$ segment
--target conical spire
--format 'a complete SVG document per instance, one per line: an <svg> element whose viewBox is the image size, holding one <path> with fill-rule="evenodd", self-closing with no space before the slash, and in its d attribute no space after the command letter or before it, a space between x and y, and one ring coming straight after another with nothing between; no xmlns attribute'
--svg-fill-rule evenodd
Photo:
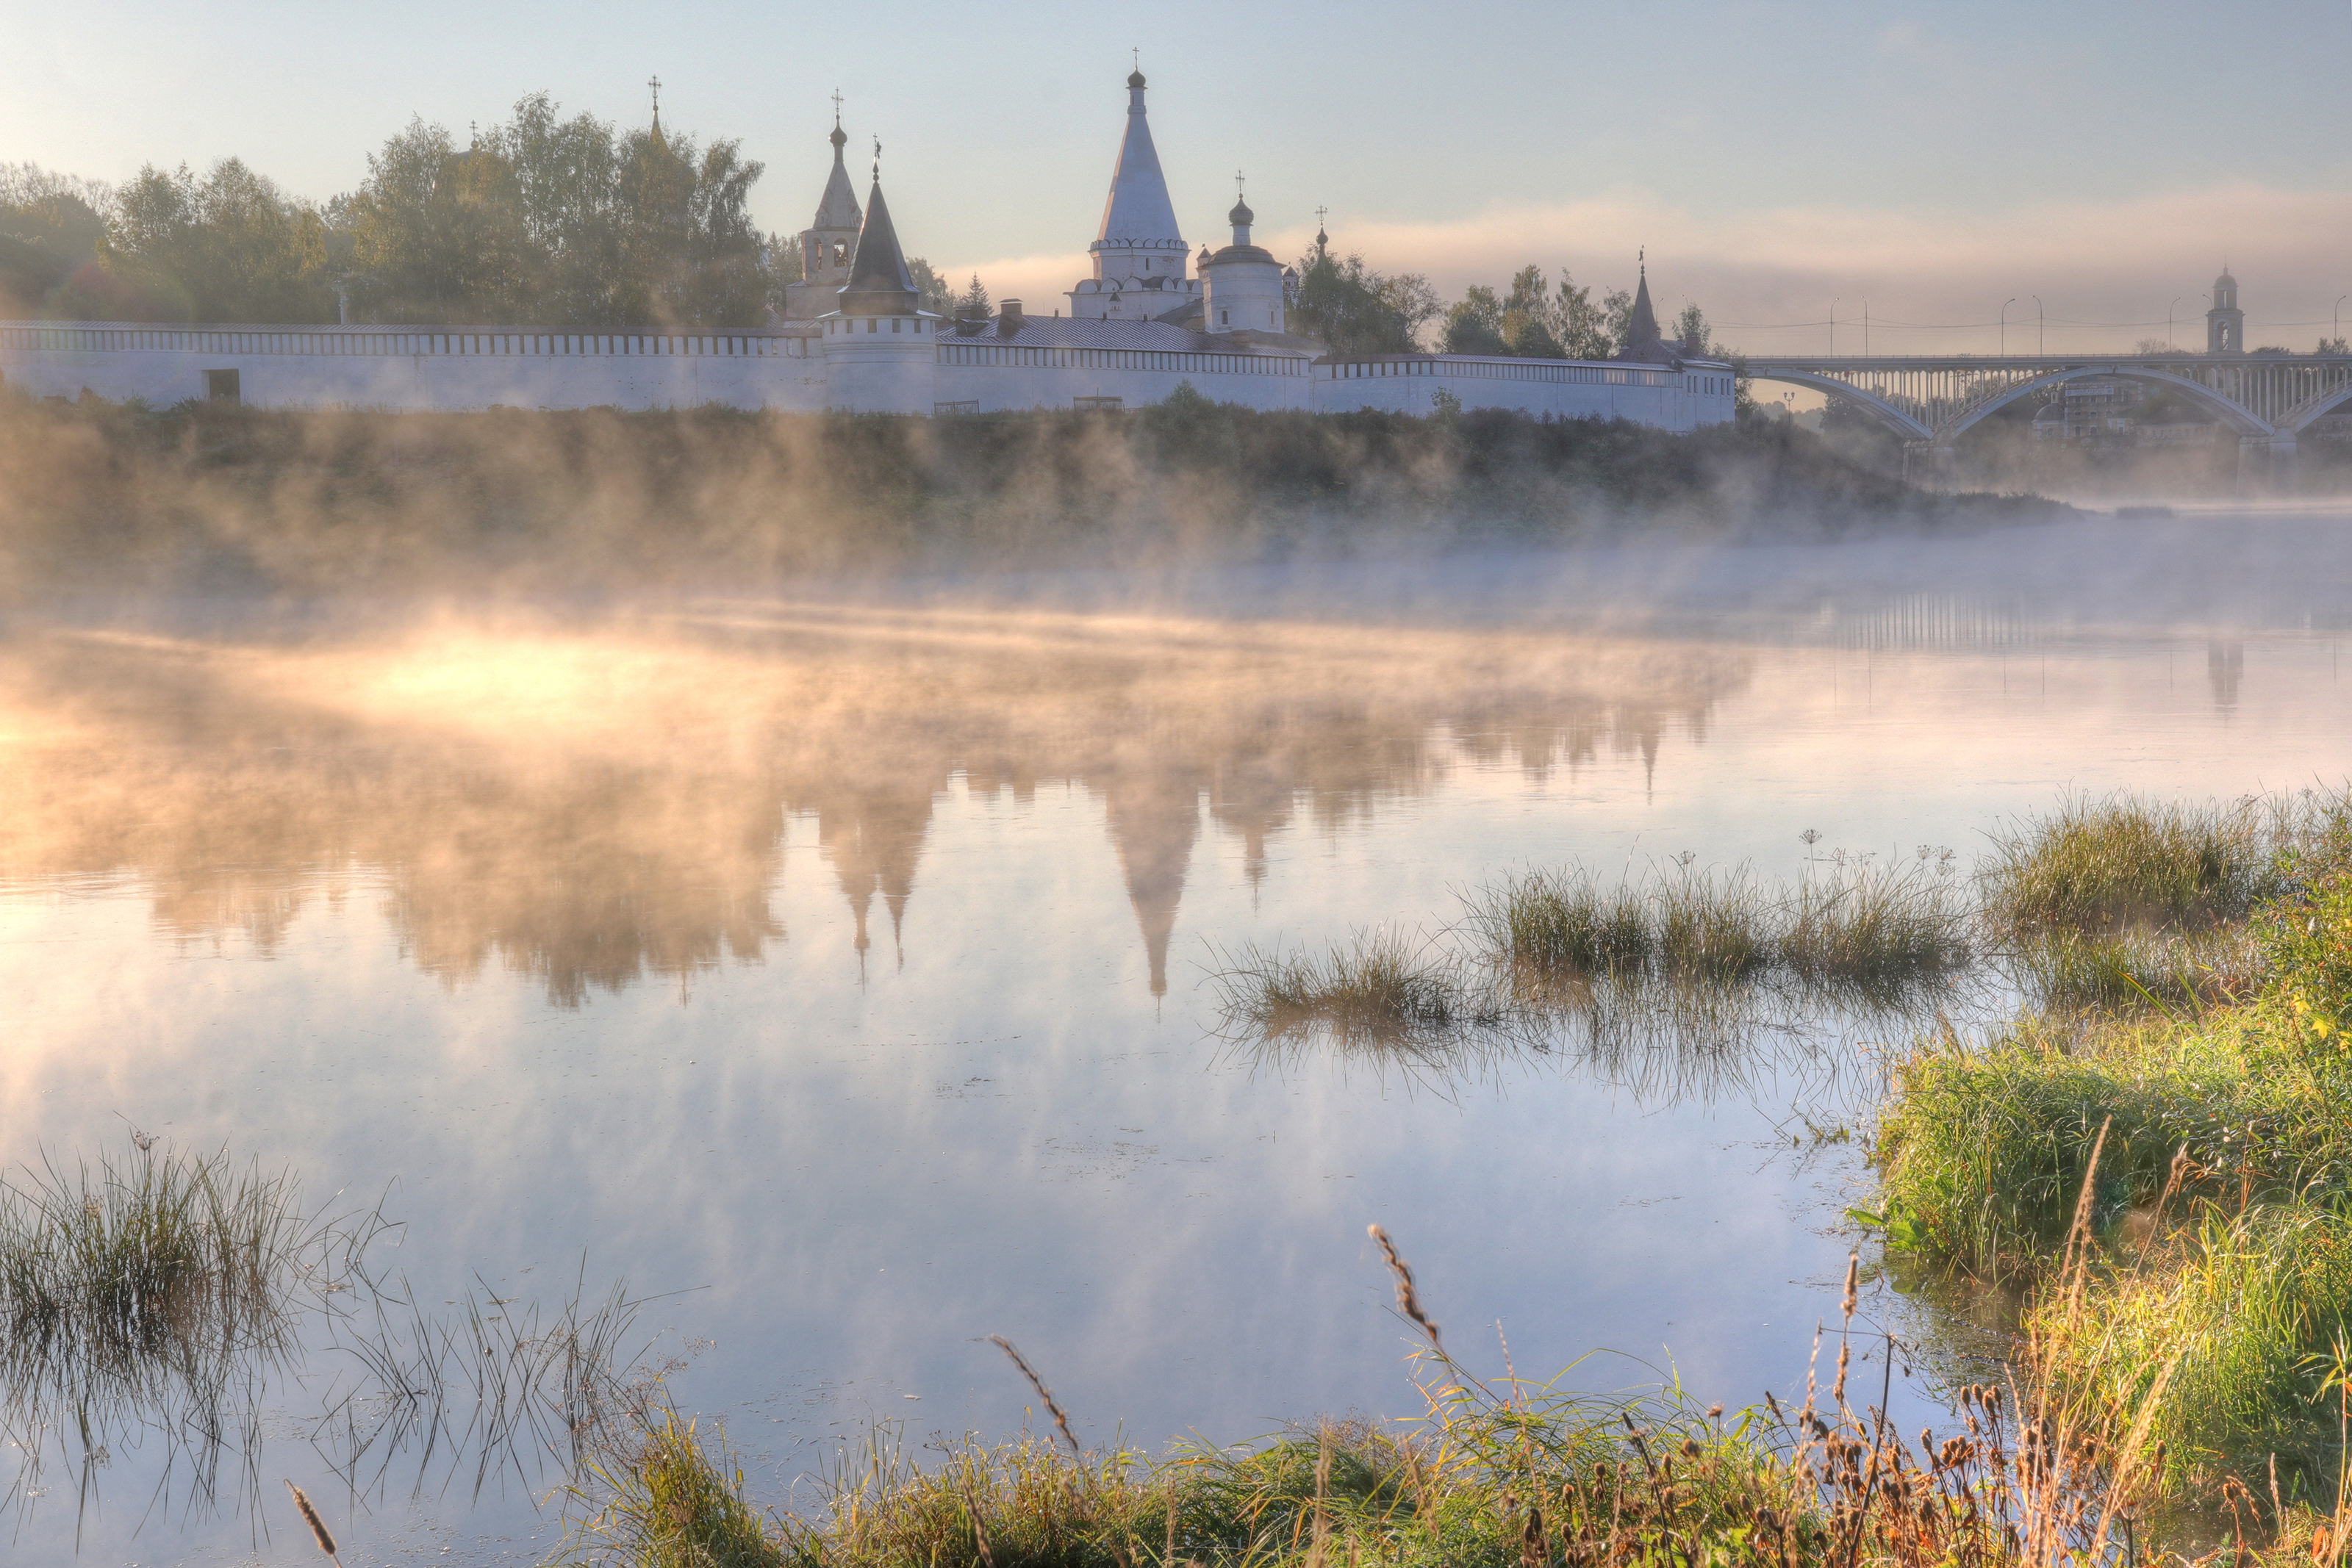
<svg viewBox="0 0 2352 1568"><path fill-rule="evenodd" d="M1645 257L1643 263L1635 298L1630 316L1623 351L1632 354L1660 340L1660 334L1646 281Z"/></svg>
<svg viewBox="0 0 2352 1568"><path fill-rule="evenodd" d="M862 216L844 160L844 148L847 139L841 126L836 105L836 122L828 138L834 147L834 163L812 227L815 229L856 229L861 225Z"/></svg>
<svg viewBox="0 0 2352 1568"><path fill-rule="evenodd" d="M1128 78L1130 100L1127 125L1098 236L1091 249L1124 249L1138 246L1171 246L1181 249L1183 245L1149 126L1144 104L1145 79L1139 68Z"/></svg>
<svg viewBox="0 0 2352 1568"><path fill-rule="evenodd" d="M838 291L839 308L844 313L866 316L918 314L920 294L914 284L879 184L877 151L877 171L870 191L848 283Z"/></svg>

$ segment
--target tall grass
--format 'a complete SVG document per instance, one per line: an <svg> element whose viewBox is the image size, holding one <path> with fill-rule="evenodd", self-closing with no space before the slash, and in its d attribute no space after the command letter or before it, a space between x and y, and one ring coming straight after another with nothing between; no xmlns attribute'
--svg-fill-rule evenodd
<svg viewBox="0 0 2352 1568"><path fill-rule="evenodd" d="M1981 871L1988 913L2000 925L2017 934L2111 930L2131 925L2185 925L2240 917L2280 885L2275 858L2290 823L2276 803L2250 798L2225 804L2169 802L2120 793L2105 797L2069 797L2051 814L2012 821L1992 832L1990 860Z"/></svg>
<svg viewBox="0 0 2352 1568"><path fill-rule="evenodd" d="M2275 867L2278 889L2246 927L2251 984L2215 1001L2195 997L2132 1017L2032 1017L1983 1049L1941 1041L1900 1065L1874 1145L1888 1242L1937 1263L2027 1286L2027 1365L2082 1421L2117 1440L2118 1410L2136 1409L2141 1448L2176 1489L2265 1484L2276 1466L2287 1492L2322 1490L2337 1469L2322 1363L2352 1336L2352 881L2333 827L2288 849ZM2070 1252L2089 1264L2062 1285Z"/></svg>
<svg viewBox="0 0 2352 1568"><path fill-rule="evenodd" d="M1233 1448L1186 1442L1155 1459L1122 1448L1066 1453L1040 1436L992 1445L969 1437L941 1444L925 1465L886 1433L825 1486L820 1507L757 1527L722 1439L708 1447L667 1416L617 1469L598 1469L574 1495L589 1521L568 1538L574 1560L635 1568L697 1563L959 1568L1171 1568L1189 1563L1247 1568L1386 1563L1504 1568L2122 1568L2147 1557L2137 1532L2147 1500L2146 1468L2043 1406L2016 1413L1999 1388L1969 1387L1948 1433L1904 1437L1885 1417L1894 1340L1856 1330L1856 1269L1849 1268L1833 1381L1794 1406L1771 1397L1735 1413L1699 1407L1674 1387L1644 1397L1594 1396L1507 1375L1483 1378L1446 1352L1416 1301L1410 1270L1390 1247L1404 1317L1422 1331L1412 1359L1425 1409L1406 1422L1320 1419ZM709 1542L707 1558L682 1555L681 1542Z"/></svg>

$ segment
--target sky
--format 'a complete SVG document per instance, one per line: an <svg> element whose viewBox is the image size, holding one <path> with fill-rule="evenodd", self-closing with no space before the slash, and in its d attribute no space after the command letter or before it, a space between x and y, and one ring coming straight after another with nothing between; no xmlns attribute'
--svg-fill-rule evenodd
<svg viewBox="0 0 2352 1568"><path fill-rule="evenodd" d="M1333 244L1384 271L1422 271L1450 296L1531 263L1606 287L1630 286L1643 248L1662 312L1699 301L1726 343L1755 353L2125 349L2148 337L2202 346L2204 294L2225 261L2241 282L2251 342L2308 350L2352 299L2352 0L2234 5L1992 2L1963 5L1704 0L1659 3L1264 5L1216 0L1160 9L1055 5L610 4L608 0L328 8L268 0L229 5L110 0L52 7L10 0L10 90L0 98L0 158L117 183L141 167L241 156L296 195L321 201L366 179L366 155L415 115L457 128L502 120L520 96L544 89L568 111L643 124L656 74L667 127L736 139L768 168L752 202L761 225L788 233L807 224L823 185L835 89L862 168L880 137L885 186L908 250L1043 314L1085 272L1122 127L1130 48L1141 52L1156 141L1187 239L1222 244L1238 170L1269 248L1298 255L1325 207Z"/></svg>

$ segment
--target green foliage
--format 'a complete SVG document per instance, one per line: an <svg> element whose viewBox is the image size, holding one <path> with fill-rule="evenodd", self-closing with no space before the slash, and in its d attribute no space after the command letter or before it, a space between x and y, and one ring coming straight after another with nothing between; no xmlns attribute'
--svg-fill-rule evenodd
<svg viewBox="0 0 2352 1568"><path fill-rule="evenodd" d="M105 212L113 199L105 188L26 164L0 164L0 311L16 318L53 314L57 294L80 271L91 265L106 235Z"/></svg>
<svg viewBox="0 0 2352 1568"><path fill-rule="evenodd" d="M1474 285L1447 313L1441 344L1443 352L1452 354L1503 356L1512 353L1511 346L1502 334L1503 304L1493 288Z"/></svg>
<svg viewBox="0 0 2352 1568"><path fill-rule="evenodd" d="M742 158L739 141L722 138L701 149L693 138L655 128L623 131L585 113L562 120L547 94L519 100L511 120L459 148L446 129L417 120L369 157L369 179L338 210L354 231L352 298L364 319L407 322L522 320L578 327L660 325L684 328L757 325L785 278L772 260L772 246L749 220L747 197L763 165Z"/></svg>
<svg viewBox="0 0 2352 1568"><path fill-rule="evenodd" d="M743 1498L743 1478L719 1434L715 1457L698 1434L696 1427L665 1409L624 1455L590 1465L584 1480L568 1489L576 1501L593 1500L593 1511L567 1532L564 1554L570 1561L612 1564L612 1568L781 1568L785 1555Z"/></svg>
<svg viewBox="0 0 2352 1568"><path fill-rule="evenodd" d="M1338 259L1320 247L1297 262L1298 281L1289 305L1289 329L1326 343L1336 353L1346 355L1403 354L1419 351L1421 329L1440 309L1437 296L1423 276L1410 274L1389 276L1369 270L1359 254Z"/></svg>
<svg viewBox="0 0 2352 1568"><path fill-rule="evenodd" d="M270 182L234 158L221 161L200 179L184 164L171 173L148 166L117 193L95 267L64 285L51 303L58 314L82 319L278 322L319 322L336 319L326 225L319 212L288 198Z"/></svg>
<svg viewBox="0 0 2352 1568"><path fill-rule="evenodd" d="M2071 798L2052 815L2006 825L1993 834L1993 859L1985 873L1988 907L1997 922L2021 937L2061 930L2105 931L2137 925L2201 924L2244 915L2258 899L2277 890L2276 859L2283 828L2259 802L2249 800L2225 806L2179 804L2119 794L2102 799Z"/></svg>

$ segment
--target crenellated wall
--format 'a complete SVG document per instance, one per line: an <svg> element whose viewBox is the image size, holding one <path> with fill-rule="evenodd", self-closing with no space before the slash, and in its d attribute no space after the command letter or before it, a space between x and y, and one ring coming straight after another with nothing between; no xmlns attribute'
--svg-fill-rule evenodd
<svg viewBox="0 0 2352 1568"><path fill-rule="evenodd" d="M1440 391L1451 395L1460 409L1510 409L1538 417L1618 419L1681 434L1734 419L1735 390L1732 367L1719 362L1686 361L1681 368L1613 361L1582 361L1432 354L1328 359L1316 362L1313 406L1325 413L1365 409L1426 416L1440 410Z"/></svg>
<svg viewBox="0 0 2352 1568"><path fill-rule="evenodd" d="M1425 354L1322 360L1235 342L1231 352L1041 344L1012 337L939 335L935 319L906 318L899 334L863 329L828 341L820 329L682 334L549 332L538 329L285 326L166 328L117 323L0 323L0 379L31 396L139 398L160 406L229 392L218 374L234 371L236 399L260 407L425 410L732 407L805 412L835 409L924 414L1156 403L1185 382L1210 400L1265 410L1381 411L1425 416L1442 408L1441 391L1463 409L1505 408L1562 418L1615 418L1683 433L1733 418L1733 374L1727 365L1690 361L1682 367ZM1173 340L1213 345L1213 337L1188 333ZM1076 329L1055 321L1037 336Z"/></svg>

